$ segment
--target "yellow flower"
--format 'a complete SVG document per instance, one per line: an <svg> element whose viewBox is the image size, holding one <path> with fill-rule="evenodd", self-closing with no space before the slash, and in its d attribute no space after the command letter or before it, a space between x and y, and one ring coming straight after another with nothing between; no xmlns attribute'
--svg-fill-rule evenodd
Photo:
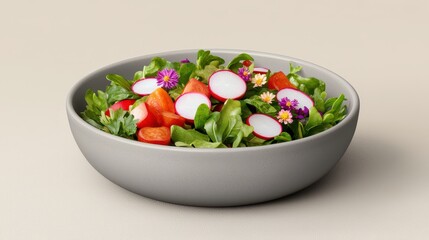
<svg viewBox="0 0 429 240"><path fill-rule="evenodd" d="M273 99L275 98L275 95L270 92L267 91L267 92L262 93L260 96L260 97L262 100L263 101L269 104L271 104Z"/></svg>
<svg viewBox="0 0 429 240"><path fill-rule="evenodd" d="M254 85L253 87L255 88L256 87L260 87L265 84L266 84L267 80L266 74L258 74L260 73L257 74L253 77L251 81Z"/></svg>

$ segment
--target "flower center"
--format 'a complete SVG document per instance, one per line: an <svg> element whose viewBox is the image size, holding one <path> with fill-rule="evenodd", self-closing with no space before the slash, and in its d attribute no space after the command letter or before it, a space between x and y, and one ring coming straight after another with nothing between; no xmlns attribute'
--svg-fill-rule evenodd
<svg viewBox="0 0 429 240"><path fill-rule="evenodd" d="M287 101L286 104L287 107L289 107L293 104L289 101Z"/></svg>
<svg viewBox="0 0 429 240"><path fill-rule="evenodd" d="M257 79L256 80L256 84L258 85L262 85L262 80L263 79L259 78Z"/></svg>
<svg viewBox="0 0 429 240"><path fill-rule="evenodd" d="M244 71L243 74L245 76L247 76L249 73L246 71Z"/></svg>
<svg viewBox="0 0 429 240"><path fill-rule="evenodd" d="M167 82L170 80L170 77L168 76L164 76L163 79L166 83Z"/></svg>
<svg viewBox="0 0 429 240"><path fill-rule="evenodd" d="M289 113L285 111L286 112L281 113L280 117L285 120L289 119Z"/></svg>

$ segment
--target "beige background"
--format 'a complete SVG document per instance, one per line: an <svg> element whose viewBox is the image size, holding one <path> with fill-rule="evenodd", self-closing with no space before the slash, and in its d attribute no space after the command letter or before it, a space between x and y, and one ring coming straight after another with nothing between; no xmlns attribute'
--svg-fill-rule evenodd
<svg viewBox="0 0 429 240"><path fill-rule="evenodd" d="M371 0L349 1L222 1L149 1L0 1L0 147L0 239L279 239L427 239L429 218L428 107L429 1L375 1ZM71 86L88 73L104 65L131 57L152 53L191 48L223 48L246 49L283 54L311 61L330 69L346 78L357 90L361 98L361 114L356 134L346 154L331 174L312 187L292 196L265 204L236 208L214 209L179 206L151 200L121 189L98 174L84 159L73 139L66 120L65 97Z"/></svg>

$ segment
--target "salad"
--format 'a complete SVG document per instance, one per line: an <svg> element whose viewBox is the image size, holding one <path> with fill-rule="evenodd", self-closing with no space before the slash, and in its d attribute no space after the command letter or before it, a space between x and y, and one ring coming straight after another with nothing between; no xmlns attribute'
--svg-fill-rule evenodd
<svg viewBox="0 0 429 240"><path fill-rule="evenodd" d="M241 53L226 64L225 60L207 50L198 50L195 63L183 58L180 62L172 62L167 59L156 57L147 65L135 73L132 80L116 74L107 74L106 79L111 82L104 91L99 90L95 92L91 89L87 90L85 97L87 105L81 116L86 122L103 131L122 137L148 143L182 147L205 148L250 147L291 141L316 134L332 127L345 118L347 111L344 94L328 98L323 81L313 77L305 77L300 74L302 68L291 63L287 74L282 71L273 72L266 66L260 66L249 54Z"/></svg>

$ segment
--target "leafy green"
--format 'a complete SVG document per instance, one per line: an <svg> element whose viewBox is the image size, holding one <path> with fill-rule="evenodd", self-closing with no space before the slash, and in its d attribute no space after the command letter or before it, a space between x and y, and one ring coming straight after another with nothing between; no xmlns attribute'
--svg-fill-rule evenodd
<svg viewBox="0 0 429 240"><path fill-rule="evenodd" d="M227 69L229 69L235 72L244 65L240 62L246 60L254 61L252 60L254 60L249 54L245 53L242 53L238 55L233 59L231 61L227 66ZM253 71L253 66L252 69Z"/></svg>
<svg viewBox="0 0 429 240"><path fill-rule="evenodd" d="M169 94L172 99L173 97L173 100L176 100L182 93L184 89L184 85L182 84L178 84L176 87L168 91Z"/></svg>
<svg viewBox="0 0 429 240"><path fill-rule="evenodd" d="M274 136L274 140L278 143L283 142L287 142L292 140L292 136L287 132L282 132L281 134L275 137Z"/></svg>
<svg viewBox="0 0 429 240"><path fill-rule="evenodd" d="M318 111L316 107L311 107L309 111L309 117L307 122L305 126L305 130L308 131L313 128L319 125L323 122L321 114Z"/></svg>
<svg viewBox="0 0 429 240"><path fill-rule="evenodd" d="M194 75L201 79L202 82L207 84L208 82L209 77L215 72L218 70L219 70L219 65L218 67L217 62L214 62L214 64L210 64L205 66L203 69L199 69L197 68L194 73L196 74Z"/></svg>
<svg viewBox="0 0 429 240"><path fill-rule="evenodd" d="M129 91L131 91L131 83L122 76L117 74L107 74L106 77L106 79L112 82L112 83L122 87L123 88Z"/></svg>
<svg viewBox="0 0 429 240"><path fill-rule="evenodd" d="M294 84L300 90L308 94L313 95L314 92L317 87L320 91L324 91L325 89L325 83L322 81L316 78L312 77L303 77L297 73L301 71L302 67L294 67L292 63L290 63L290 71L288 75L287 76L293 85Z"/></svg>
<svg viewBox="0 0 429 240"><path fill-rule="evenodd" d="M203 69L208 65L216 66L217 67L225 62L223 58L216 56L210 54L212 53L208 50L199 50L197 54L197 59L196 64L198 69Z"/></svg>
<svg viewBox="0 0 429 240"><path fill-rule="evenodd" d="M211 113L204 126L204 128L210 138L213 142L222 142L226 144L230 144L234 147L238 147L242 141L242 139L250 135L253 131L253 127L247 125L243 123L241 115L241 105L240 101L228 99L225 103L220 112L215 112Z"/></svg>
<svg viewBox="0 0 429 240"><path fill-rule="evenodd" d="M221 148L226 147L223 143L219 142L210 142L210 140L208 136L199 132L194 129L185 129L179 126L175 125L174 124L171 128L171 138L175 145L180 147L184 147L207 148Z"/></svg>
<svg viewBox="0 0 429 240"><path fill-rule="evenodd" d="M137 121L129 112L124 110L120 108L120 109L114 111L110 110L110 116L105 115L105 113L101 112L100 122L104 125L103 130L114 135L120 136L125 138L134 139L137 129L136 123Z"/></svg>
<svg viewBox="0 0 429 240"><path fill-rule="evenodd" d="M194 119L194 123L195 129L201 130L204 129L204 125L207 120L210 116L210 114L211 112L209 107L205 104L201 104L197 109Z"/></svg>
<svg viewBox="0 0 429 240"><path fill-rule="evenodd" d="M136 72L135 73L133 79L134 82L142 78L143 78L143 71L138 71Z"/></svg>
<svg viewBox="0 0 429 240"><path fill-rule="evenodd" d="M201 79L202 82L207 83L209 78L215 71L219 70L221 66L225 61L221 58L217 56L211 55L210 51L208 49L207 51L203 50L199 50L197 54L196 68L194 74Z"/></svg>
<svg viewBox="0 0 429 240"><path fill-rule="evenodd" d="M181 127L176 125L172 125L171 128L171 138L173 142L182 142L188 144L190 144L196 140L200 140L209 141L209 137L205 134L203 134L199 132L194 129L185 129Z"/></svg>
<svg viewBox="0 0 429 240"><path fill-rule="evenodd" d="M102 112L104 113L109 106L107 100L107 94L102 91L98 90L96 94L93 90L89 89L88 89L85 94L86 108L81 114L82 118L93 126L100 129L102 128L102 124L100 120L100 116Z"/></svg>
<svg viewBox="0 0 429 240"><path fill-rule="evenodd" d="M142 76L145 77L151 76L155 76L157 73L159 71L163 69L164 69L167 64L167 62L165 59L158 57L154 57L149 64L150 65L144 66L142 73L143 72Z"/></svg>
<svg viewBox="0 0 429 240"><path fill-rule="evenodd" d="M137 99L141 97L137 95L133 93L133 92L126 89L121 86L115 84L111 84L106 88L107 100L108 104L111 105L118 101L126 99Z"/></svg>
<svg viewBox="0 0 429 240"><path fill-rule="evenodd" d="M196 69L196 65L193 63L185 63L181 65L178 72L179 76L179 84L181 84L186 85L186 84L189 80L193 74Z"/></svg>
<svg viewBox="0 0 429 240"><path fill-rule="evenodd" d="M245 103L251 105L255 107L259 113L263 113L268 115L275 116L278 111L274 106L263 101L259 96L255 95L251 97L244 100Z"/></svg>

